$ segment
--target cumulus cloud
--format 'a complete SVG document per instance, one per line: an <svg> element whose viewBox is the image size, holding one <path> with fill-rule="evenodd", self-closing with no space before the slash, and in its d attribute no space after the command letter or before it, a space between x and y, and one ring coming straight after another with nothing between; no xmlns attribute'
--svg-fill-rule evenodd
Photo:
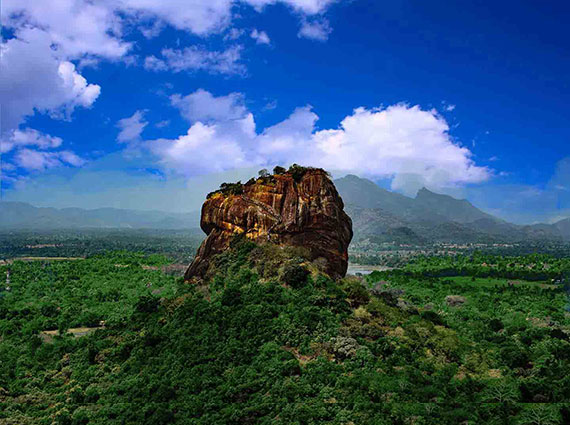
<svg viewBox="0 0 570 425"><path fill-rule="evenodd" d="M145 58L144 66L147 70L158 71L163 71L170 70L174 72L190 71L206 71L219 74L244 74L246 68L241 62L240 64L242 47L238 45L219 51L213 51L197 46L192 46L181 49L163 49L161 53L162 57L149 56Z"/></svg>
<svg viewBox="0 0 570 425"><path fill-rule="evenodd" d="M164 139L155 140L148 143L151 152L158 156L162 165L166 168L185 176L191 176L216 172L220 172L232 169L245 167L251 165L246 157L246 153L239 141L234 137L224 137L224 131L216 125L209 125L198 122L190 127L187 133L174 140Z"/></svg>
<svg viewBox="0 0 570 425"><path fill-rule="evenodd" d="M117 122L117 126L120 130L120 131L117 137L117 141L124 143L135 141L140 139L140 136L144 129L149 123L144 119L144 111L138 110L130 117L121 119Z"/></svg>
<svg viewBox="0 0 570 425"><path fill-rule="evenodd" d="M266 32L264 31L258 31L257 29L253 29L250 34L250 37L255 40L257 44L266 44L266 45L270 44L270 39Z"/></svg>
<svg viewBox="0 0 570 425"><path fill-rule="evenodd" d="M235 27L230 29L224 37L224 40L236 40L242 36L245 32L245 30L243 29L235 28Z"/></svg>
<svg viewBox="0 0 570 425"><path fill-rule="evenodd" d="M47 149L60 147L63 142L61 138L42 133L34 129L29 128L22 130L15 130L5 139L0 140L0 153L6 153L12 150L26 146L35 146L41 149Z"/></svg>
<svg viewBox="0 0 570 425"><path fill-rule="evenodd" d="M3 0L2 7L3 38L0 42L2 61L2 78L0 84L2 107L0 112L2 149L11 151L22 168L38 170L58 165L78 165L82 163L68 151L50 152L41 151L62 144L61 139L33 133L30 129L20 130L27 118L37 113L44 113L56 119L70 119L75 108L90 108L100 95L101 86L87 81L81 74L81 68L96 64L102 60L132 62L133 43L124 37L133 27L139 29L146 38L156 37L167 26L202 37L225 31L230 27L238 5L250 6L259 11L267 6L279 3L287 6L303 19L323 14L334 0L214 0L206 1L168 0L161 1L149 0L52 0L48 2L33 0ZM165 49L157 56L146 57L143 64L147 69L157 71L205 71L217 74L245 74L246 69L241 60L242 47L237 45L212 51L198 44L181 49ZM118 141L125 141L140 134L144 127L142 119L125 122ZM269 43L269 38L264 31L253 30L250 35L259 43ZM239 36L244 31L237 29L229 34Z"/></svg>
<svg viewBox="0 0 570 425"><path fill-rule="evenodd" d="M156 36L165 25L201 36L223 31L231 24L234 6L239 3L261 10L266 6L278 3L286 5L304 18L322 14L333 1L329 0L219 0L201 1L171 0L160 1L150 0L52 0L48 2L33 0L3 0L2 5L2 24L9 32L9 39L1 42L3 73L0 88L3 103L2 114L3 132L15 130L24 119L35 111L48 112L54 115L69 117L70 112L77 106L90 106L99 95L101 88L95 84L89 84L75 68L72 61L77 61L83 66L89 66L101 60L127 60L133 44L125 40L124 31L125 26L139 26L147 38ZM245 67L241 62L241 46L236 46L212 52L201 46L192 46L184 49L164 49L160 57L150 56L143 61L146 68L152 70L193 71L202 70L222 74L245 74ZM260 43L266 43L270 40L265 32L256 30L250 34Z"/></svg>
<svg viewBox="0 0 570 425"><path fill-rule="evenodd" d="M77 167L79 167L85 164L85 160L80 157L71 151L47 152L25 148L20 150L15 154L14 161L17 166L28 171L44 171L53 168L67 165Z"/></svg>
<svg viewBox="0 0 570 425"><path fill-rule="evenodd" d="M427 111L418 107L399 104L383 109L372 109L358 108L341 122L341 128L337 130L324 130L316 133L313 138L321 151L326 152L326 156L321 161L325 167L347 169L360 169L363 174L393 176L392 188L410 194L423 186L437 188L453 185L480 182L486 180L490 175L488 168L476 166L468 149L457 144L450 138L448 123L433 110Z"/></svg>
<svg viewBox="0 0 570 425"><path fill-rule="evenodd" d="M49 38L50 44L54 45L62 56L69 58L80 58L87 55L97 56L112 59L117 59L123 56L129 49L131 45L121 40L121 20L109 1L95 2L87 0L53 0L48 2L33 0L4 0L2 4L3 24L7 27L16 29L18 38L22 36L21 32L28 28L33 28L44 31Z"/></svg>
<svg viewBox="0 0 570 425"><path fill-rule="evenodd" d="M304 15L313 15L323 13L335 0L221 0L199 1L175 0L108 0L95 2L88 0L53 0L48 3L35 0L4 0L2 6L7 25L14 25L15 21L21 21L46 27L54 34L54 42L63 43L70 52L83 52L87 46L98 55L122 55L127 47L120 39L124 16L148 27L148 22L157 20L178 29L202 36L223 30L229 25L232 19L232 8L237 4L249 5L260 12L267 5L281 3Z"/></svg>
<svg viewBox="0 0 570 425"><path fill-rule="evenodd" d="M52 151L62 146L63 140L58 137L43 133L37 130L30 128L14 130L0 139L0 154L4 157L2 163L2 178L4 181L17 182L23 178L21 171L31 172L44 171L53 168L64 166L79 167L83 166L86 162L83 158L68 150Z"/></svg>
<svg viewBox="0 0 570 425"><path fill-rule="evenodd" d="M298 38L305 38L318 41L327 41L332 29L327 19L320 17L315 19L303 19L298 34Z"/></svg>
<svg viewBox="0 0 570 425"><path fill-rule="evenodd" d="M317 116L310 106L298 108L286 119L259 132L252 115L243 105L243 97L236 93L217 97L201 89L183 97L178 95L173 97L173 103L192 124L187 133L174 140L168 139L148 141L146 145L158 158L164 168L188 176L233 169L238 167L298 163L336 170L354 171L371 176L391 178L393 189L413 194L422 186L441 188L485 181L493 174L488 168L476 165L470 151L456 143L450 136L448 123L434 110L424 110L419 107L401 104L375 109L358 108L342 120L338 128L316 130Z"/></svg>
<svg viewBox="0 0 570 425"><path fill-rule="evenodd" d="M180 112L183 117L190 121L209 121L213 120L220 121L243 118L248 113L243 101L243 95L240 93L230 93L229 95L216 97L209 92L203 89L198 90L186 96L182 96L178 94L171 96L171 102Z"/></svg>
<svg viewBox="0 0 570 425"><path fill-rule="evenodd" d="M59 60L50 46L50 40L44 31L33 29L25 30L23 39L14 38L2 43L2 79L0 79L0 95L3 105L1 110L2 134L16 130L26 117L33 115L35 111L47 113L59 118L68 118L76 107L90 107L99 96L101 88L95 84L89 84L84 77L77 72L72 62Z"/></svg>
<svg viewBox="0 0 570 425"><path fill-rule="evenodd" d="M278 3L282 3L294 9L295 11L310 15L312 15L320 13L327 9L329 6L337 0L265 0L245 0L244 2L249 4L255 8L260 9L265 6Z"/></svg>

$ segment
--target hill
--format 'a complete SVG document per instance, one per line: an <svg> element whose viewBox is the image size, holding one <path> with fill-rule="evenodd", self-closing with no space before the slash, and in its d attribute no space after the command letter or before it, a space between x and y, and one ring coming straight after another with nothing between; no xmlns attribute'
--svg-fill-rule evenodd
<svg viewBox="0 0 570 425"><path fill-rule="evenodd" d="M570 218L566 218L559 221L554 224L554 225L560 233L565 239L570 239Z"/></svg>
<svg viewBox="0 0 570 425"><path fill-rule="evenodd" d="M372 237L377 242L390 242L419 244L429 242L472 243L486 243L536 241L542 240L551 241L570 240L570 219L563 220L555 224L516 225L497 218L478 209L467 200L460 200L447 195L435 193L425 188L420 189L414 199L382 188L373 182L353 175L348 175L335 181L338 190L346 205L346 210L353 220L356 240Z"/></svg>
<svg viewBox="0 0 570 425"><path fill-rule="evenodd" d="M183 213L171 213L159 211L146 211L110 208L91 209L71 208L39 208L23 202L12 202L2 201L0 205L0 229L66 229L89 228L142 228L165 229L182 229L197 228L199 224L199 212Z"/></svg>

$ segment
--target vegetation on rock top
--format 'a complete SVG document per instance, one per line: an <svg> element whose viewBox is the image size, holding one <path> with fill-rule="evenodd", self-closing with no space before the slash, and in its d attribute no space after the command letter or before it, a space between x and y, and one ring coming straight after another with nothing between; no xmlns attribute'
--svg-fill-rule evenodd
<svg viewBox="0 0 570 425"><path fill-rule="evenodd" d="M292 164L289 169L279 166L274 167L272 175L269 171L265 169L260 170L258 174L258 178L252 178L244 184L239 181L235 183L222 183L219 189L208 194L207 200L216 194L221 194L226 196L243 194L243 190L244 186L258 183L269 184L275 182L275 175L290 175L298 183L308 171L315 170L324 171L323 169L312 167L306 167L296 164Z"/></svg>

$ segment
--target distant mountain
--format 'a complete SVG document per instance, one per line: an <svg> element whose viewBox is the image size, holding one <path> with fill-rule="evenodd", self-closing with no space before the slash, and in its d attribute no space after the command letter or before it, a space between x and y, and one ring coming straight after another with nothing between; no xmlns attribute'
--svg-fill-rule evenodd
<svg viewBox="0 0 570 425"><path fill-rule="evenodd" d="M554 227L556 227L562 236L562 237L566 239L570 239L570 218L567 218L554 223Z"/></svg>
<svg viewBox="0 0 570 425"><path fill-rule="evenodd" d="M413 199L397 193L386 190L370 180L364 179L354 175L348 175L342 178L334 180L334 182L337 189L346 204L358 206L362 208L379 208L393 214L400 216L406 215L409 210L413 209L414 203Z"/></svg>
<svg viewBox="0 0 570 425"><path fill-rule="evenodd" d="M107 208L94 209L68 208L59 209L53 208L39 208L23 202L0 202L0 229L54 229L95 228L143 228L166 229L187 229L199 227L200 212L185 213L172 213L157 211L142 211L125 209Z"/></svg>
<svg viewBox="0 0 570 425"><path fill-rule="evenodd" d="M353 175L348 176L335 180L335 184L344 201L348 205L369 209L380 209L400 219L417 222L442 223L453 221L460 223L467 223L482 219L499 220L479 210L466 200L458 200L450 196L434 193L425 188L420 189L415 199L382 188L373 182Z"/></svg>
<svg viewBox="0 0 570 425"><path fill-rule="evenodd" d="M335 184L346 205L346 210L353 220L355 238L369 238L377 242L420 243L429 241L436 242L476 243L513 242L528 240L570 240L570 219L566 219L552 225L542 224L523 226L512 224L481 211L465 199L459 200L447 195L435 193L425 188L420 189L415 198L409 197L383 189L373 182L353 175L348 176L335 180Z"/></svg>
<svg viewBox="0 0 570 425"><path fill-rule="evenodd" d="M420 244L432 242L473 243L488 243L534 241L570 241L570 217L553 224L516 225L497 218L478 209L466 200L459 200L447 195L437 194L423 187L414 198L389 191L368 180L352 175L335 180L336 187L343 199L346 211L352 219L355 236L354 240L368 239L374 243L391 242L406 244ZM92 209L70 208L39 208L23 202L0 202L0 229L30 229L127 228L168 229L190 229L199 227L200 212L175 213L108 208Z"/></svg>
<svg viewBox="0 0 570 425"><path fill-rule="evenodd" d="M429 211L433 214L444 217L448 220L460 223L471 223L480 220L488 220L494 222L501 221L496 218L483 212L474 206L467 200L458 200L448 195L434 193L424 187L418 191L415 201L415 207L425 211Z"/></svg>

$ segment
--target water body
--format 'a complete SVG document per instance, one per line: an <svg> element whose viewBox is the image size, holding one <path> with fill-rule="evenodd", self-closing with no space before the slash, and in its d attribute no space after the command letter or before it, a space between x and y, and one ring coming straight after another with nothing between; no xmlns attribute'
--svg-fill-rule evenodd
<svg viewBox="0 0 570 425"><path fill-rule="evenodd" d="M369 265L365 265L355 264L349 263L347 273L353 275L359 274L366 275L371 273L374 271L381 271L392 270L394 267L381 266Z"/></svg>

